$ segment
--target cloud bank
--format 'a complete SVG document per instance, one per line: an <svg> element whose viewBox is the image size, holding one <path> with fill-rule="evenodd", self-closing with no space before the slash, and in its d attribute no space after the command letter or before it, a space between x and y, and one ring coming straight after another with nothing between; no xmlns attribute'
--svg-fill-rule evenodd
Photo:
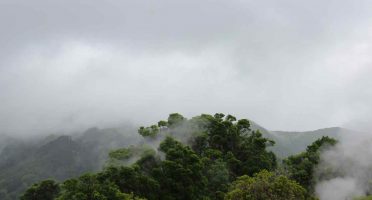
<svg viewBox="0 0 372 200"><path fill-rule="evenodd" d="M344 125L363 130L370 128L372 92L369 88L372 84L372 57L372 16L370 1L320 1L302 2L286 0L279 2L271 0L261 1L154 1L107 1L85 0L56 2L40 0L31 1L11 0L1 0L0 5L0 134L26 134L64 130L69 131L96 126L108 126L130 120L135 123L147 124L167 117L168 113L179 112L188 117L202 113L226 112L242 117L249 117L269 129L292 130L305 130Z"/></svg>

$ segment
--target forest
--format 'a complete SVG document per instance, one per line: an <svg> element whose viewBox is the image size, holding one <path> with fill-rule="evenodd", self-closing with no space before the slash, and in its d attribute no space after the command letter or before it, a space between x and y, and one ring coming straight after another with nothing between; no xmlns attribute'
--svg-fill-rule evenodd
<svg viewBox="0 0 372 200"><path fill-rule="evenodd" d="M127 145L109 151L107 159L102 170L81 175L61 181L47 179L37 182L30 187L20 196L21 200L140 200L189 200L194 199L209 200L318 200L314 188L317 181L324 180L339 172L335 169L326 169L328 173L315 175L315 170L320 161L320 153L325 150L337 144L337 140L327 136L320 137L307 146L303 152L285 157L278 157L272 150L275 145L275 141L267 137L258 130L253 130L250 120L244 119L238 119L234 116L218 113L214 115L204 114L187 119L180 114L174 113L169 115L168 119L149 126L138 128L138 134L144 138L137 143Z"/></svg>

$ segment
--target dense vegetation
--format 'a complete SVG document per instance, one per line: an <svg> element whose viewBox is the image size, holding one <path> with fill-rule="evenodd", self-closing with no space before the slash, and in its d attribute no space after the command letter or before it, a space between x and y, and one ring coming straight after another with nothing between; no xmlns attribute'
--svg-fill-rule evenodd
<svg viewBox="0 0 372 200"><path fill-rule="evenodd" d="M274 145L274 141L265 137L257 130L251 130L251 123L245 119L237 120L234 116L221 114L209 115L203 115L188 119L176 113L170 115L168 119L147 127L140 127L138 131L144 138L143 142L135 146L118 149L109 153L110 158L101 172L87 174L58 183L51 180L46 180L33 185L21 196L23 200L37 199L80 200L91 200L144 199L152 200L159 199L165 200L182 199L186 200L193 199L234 199L263 200L286 199L290 200L313 199L312 170L319 161L319 153L322 148L337 143L334 139L324 137L316 141L307 148L305 152L289 157L282 163L278 161L275 154L268 149Z"/></svg>
<svg viewBox="0 0 372 200"><path fill-rule="evenodd" d="M328 137L323 137L317 140L312 144L308 146L306 151L297 155L291 156L284 160L285 165L290 173L290 177L295 180L303 186L311 190L314 185L313 172L315 167L319 162L320 153L319 149L327 145L332 145L336 144L336 140Z"/></svg>
<svg viewBox="0 0 372 200"><path fill-rule="evenodd" d="M136 127L131 128L129 125L122 129L102 129L92 128L82 133L73 137L64 135L62 136L49 136L45 138L39 138L23 140L17 139L7 140L7 145L3 146L0 156L0 200L19 199L19 195L34 183L46 179L53 179L59 182L63 181L69 178L79 176L87 172L93 172L101 170L103 165L107 159L109 151L113 148L118 148L136 143L140 140L140 136L138 137L134 134L123 134L126 133L136 133Z"/></svg>

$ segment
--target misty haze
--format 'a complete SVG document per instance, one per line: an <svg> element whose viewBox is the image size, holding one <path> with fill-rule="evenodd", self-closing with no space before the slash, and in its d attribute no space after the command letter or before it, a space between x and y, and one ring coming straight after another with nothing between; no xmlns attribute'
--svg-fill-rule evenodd
<svg viewBox="0 0 372 200"><path fill-rule="evenodd" d="M367 0L322 0L305 1L283 0L242 1L202 0L161 1L139 0L77 0L73 1L21 0L0 0L0 200L280 200L372 200L372 2Z"/></svg>

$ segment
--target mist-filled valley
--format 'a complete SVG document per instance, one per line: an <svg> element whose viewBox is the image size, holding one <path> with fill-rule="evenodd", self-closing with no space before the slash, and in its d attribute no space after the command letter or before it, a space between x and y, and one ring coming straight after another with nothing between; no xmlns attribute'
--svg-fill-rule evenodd
<svg viewBox="0 0 372 200"><path fill-rule="evenodd" d="M368 159L364 157L359 158L350 151L348 156L341 152L346 150L357 152L361 143L355 142L353 148L342 142L345 138L366 134L337 127L304 132L270 131L255 123L244 119L238 120L233 116L220 113L213 115L202 114L188 120L179 114L175 113L149 127L138 127L128 124L113 128L92 128L80 133L58 134L28 138L13 138L5 135L2 140L0 159L0 175L1 199L64 199L90 199L89 195L101 195L93 198L124 199L252 199L316 199L316 195L323 199L348 199L368 194L370 190L369 181L367 175L372 163L356 164L361 159ZM159 168L163 170L175 170L169 174L157 175ZM198 190L183 187L191 183L198 185ZM254 176L254 179L239 183L247 175ZM178 168L187 164L198 164L188 169ZM349 168L357 167L360 172L348 172ZM344 189L341 194L333 194L334 189ZM278 178L279 182L272 185L265 185ZM291 193L282 193L275 190L284 190ZM162 180L166 175L171 176L166 180ZM112 186L105 188L110 181ZM288 182L282 182L286 176ZM241 183L245 186L234 186ZM188 175L183 173L198 173ZM248 198L243 195L253 195ZM164 188L164 184L170 184Z"/></svg>
<svg viewBox="0 0 372 200"><path fill-rule="evenodd" d="M228 0L159 0L71 0L59 1L37 0L0 0L0 200L260 200L372 200L372 2L368 0L318 0L306 1L284 0Z"/></svg>

